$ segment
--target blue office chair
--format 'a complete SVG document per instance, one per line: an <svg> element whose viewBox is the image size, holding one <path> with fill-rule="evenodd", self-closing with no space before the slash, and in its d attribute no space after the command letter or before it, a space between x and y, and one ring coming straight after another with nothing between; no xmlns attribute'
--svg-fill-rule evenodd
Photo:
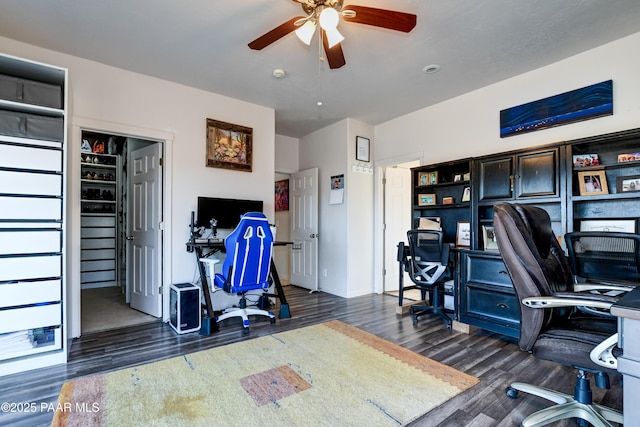
<svg viewBox="0 0 640 427"><path fill-rule="evenodd" d="M242 216L240 222L234 231L225 238L226 257L222 266L222 273L216 273L213 279L214 285L227 293L240 295L239 307L227 309L222 315L216 317L216 323L231 317L241 317L243 321L244 333L249 333L249 315L269 316L271 323L275 323L275 315L267 310L247 307L246 292L254 290L267 290L269 285L271 258L273 250L273 237L266 217L261 213L250 212ZM203 259L201 260L213 264L220 261L213 259Z"/></svg>

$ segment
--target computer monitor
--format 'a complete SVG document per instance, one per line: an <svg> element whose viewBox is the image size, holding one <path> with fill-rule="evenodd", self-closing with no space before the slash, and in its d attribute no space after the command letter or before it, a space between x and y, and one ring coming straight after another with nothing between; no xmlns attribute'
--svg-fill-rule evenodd
<svg viewBox="0 0 640 427"><path fill-rule="evenodd" d="M198 197L197 210L197 226L202 227L209 228L211 219L214 218L217 220L217 228L222 229L234 229L239 222L241 215L250 212L263 212L263 201L234 199L203 197Z"/></svg>

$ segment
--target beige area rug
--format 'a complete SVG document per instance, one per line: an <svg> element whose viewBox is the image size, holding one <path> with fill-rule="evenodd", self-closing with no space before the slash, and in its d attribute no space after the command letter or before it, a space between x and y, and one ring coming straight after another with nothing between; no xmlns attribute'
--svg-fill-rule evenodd
<svg viewBox="0 0 640 427"><path fill-rule="evenodd" d="M160 319L154 317L130 308L121 292L119 287L109 287L89 289L85 289L81 291L81 330L83 334L113 329L157 321Z"/></svg>
<svg viewBox="0 0 640 427"><path fill-rule="evenodd" d="M283 426L394 426L406 424L477 383L478 379L420 355L339 321L326 323L262 337L141 366L68 382L63 385L52 425L57 426Z"/></svg>

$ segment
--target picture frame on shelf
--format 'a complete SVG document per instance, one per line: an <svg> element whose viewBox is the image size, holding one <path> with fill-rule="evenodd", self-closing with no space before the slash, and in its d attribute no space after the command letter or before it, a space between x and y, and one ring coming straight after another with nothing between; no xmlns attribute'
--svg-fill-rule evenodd
<svg viewBox="0 0 640 427"><path fill-rule="evenodd" d="M461 202L469 202L471 198L471 190L470 186L466 186L465 188L464 186L463 192L461 198Z"/></svg>
<svg viewBox="0 0 640 427"><path fill-rule="evenodd" d="M620 163L639 161L640 161L640 152L637 152L633 153L627 153L619 154L617 157L617 162Z"/></svg>
<svg viewBox="0 0 640 427"><path fill-rule="evenodd" d="M462 179L464 181L470 181L470 172L467 172L463 174Z"/></svg>
<svg viewBox="0 0 640 427"><path fill-rule="evenodd" d="M605 219L603 220L580 220L580 231L595 231L636 233L636 219Z"/></svg>
<svg viewBox="0 0 640 427"><path fill-rule="evenodd" d="M454 183L459 182L463 181L462 180L462 174L455 174L453 180Z"/></svg>
<svg viewBox="0 0 640 427"><path fill-rule="evenodd" d="M609 194L605 170L594 170L592 171L586 171L578 172L578 176L579 192L581 196L586 195L602 195Z"/></svg>
<svg viewBox="0 0 640 427"><path fill-rule="evenodd" d="M436 171L431 171L433 172L429 172L429 176L428 181L429 185L434 185L438 183L438 172Z"/></svg>
<svg viewBox="0 0 640 427"><path fill-rule="evenodd" d="M419 172L418 175L418 185L421 186L425 186L429 184L429 173L427 172Z"/></svg>
<svg viewBox="0 0 640 427"><path fill-rule="evenodd" d="M470 222L457 222L456 241L456 247L471 247L471 235Z"/></svg>
<svg viewBox="0 0 640 427"><path fill-rule="evenodd" d="M631 176L618 176L616 179L616 189L617 193L630 192L635 192L640 191L640 175L633 175Z"/></svg>
<svg viewBox="0 0 640 427"><path fill-rule="evenodd" d="M356 136L356 161L370 162L370 139L360 136Z"/></svg>
<svg viewBox="0 0 640 427"><path fill-rule="evenodd" d="M580 154L572 156L573 164L573 168L576 169L585 167L596 166L600 165L598 154Z"/></svg>
<svg viewBox="0 0 640 427"><path fill-rule="evenodd" d="M418 206L422 206L435 205L436 203L436 195L434 194L428 194L424 193L422 194L418 194Z"/></svg>
<svg viewBox="0 0 640 427"><path fill-rule="evenodd" d="M482 228L483 234L484 250L498 251L498 246L495 234L494 227L492 226L483 225Z"/></svg>

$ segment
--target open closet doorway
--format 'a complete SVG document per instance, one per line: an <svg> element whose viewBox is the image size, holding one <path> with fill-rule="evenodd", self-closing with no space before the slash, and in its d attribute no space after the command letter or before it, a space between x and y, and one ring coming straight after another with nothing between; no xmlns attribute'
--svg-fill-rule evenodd
<svg viewBox="0 0 640 427"><path fill-rule="evenodd" d="M384 261L383 292L389 294L396 295L399 288L397 253L397 246L400 241L406 242L407 231L412 228L411 218L412 204L412 198L411 168L421 165L419 160L389 165L383 168L383 221L384 225L383 242ZM404 280L409 280L407 275Z"/></svg>
<svg viewBox="0 0 640 427"><path fill-rule="evenodd" d="M281 172L275 172L275 222L276 234L273 239L282 242L291 242L291 220L289 206L289 196L290 174ZM275 246L273 258L280 279L283 285L290 285L291 273L291 245L286 245L282 246Z"/></svg>
<svg viewBox="0 0 640 427"><path fill-rule="evenodd" d="M82 130L82 139L80 169L81 194L80 199L80 274L81 288L80 292L81 334L101 331L160 320L162 316L162 232L161 227L162 219L163 183L161 159L163 150L163 142L104 132Z"/></svg>

